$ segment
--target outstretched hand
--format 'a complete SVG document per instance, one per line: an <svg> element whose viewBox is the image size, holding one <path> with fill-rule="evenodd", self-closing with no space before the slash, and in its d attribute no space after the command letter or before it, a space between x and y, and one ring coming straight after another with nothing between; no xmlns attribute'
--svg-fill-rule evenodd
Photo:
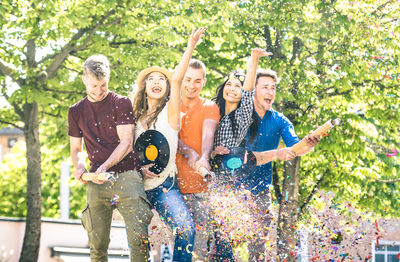
<svg viewBox="0 0 400 262"><path fill-rule="evenodd" d="M291 150L291 147L286 148L278 149L276 152L276 156L279 160L284 161L286 161L294 159L296 157L296 153Z"/></svg>
<svg viewBox="0 0 400 262"><path fill-rule="evenodd" d="M270 52L268 52L266 50L259 48L253 48L251 51L251 57L254 59L259 59L261 57L270 56L274 54Z"/></svg>
<svg viewBox="0 0 400 262"><path fill-rule="evenodd" d="M194 48L204 35L204 33L207 29L207 27L201 27L197 29L193 29L193 30L190 36L188 43L188 47L190 48Z"/></svg>

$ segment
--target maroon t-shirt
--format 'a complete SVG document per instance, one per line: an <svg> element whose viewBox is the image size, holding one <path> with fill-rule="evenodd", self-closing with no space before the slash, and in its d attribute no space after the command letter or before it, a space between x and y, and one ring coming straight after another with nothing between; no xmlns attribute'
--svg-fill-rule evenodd
<svg viewBox="0 0 400 262"><path fill-rule="evenodd" d="M119 140L116 128L119 125L135 124L135 120L131 101L126 97L117 94L113 92L109 92L105 99L99 102L90 102L87 97L81 100L77 103L69 108L68 118L69 128L68 136L77 137L83 137L90 162L90 172L95 172L99 166L104 163L119 144ZM139 158L135 149L117 164L110 168L108 171L122 172L135 169L139 170L140 166Z"/></svg>

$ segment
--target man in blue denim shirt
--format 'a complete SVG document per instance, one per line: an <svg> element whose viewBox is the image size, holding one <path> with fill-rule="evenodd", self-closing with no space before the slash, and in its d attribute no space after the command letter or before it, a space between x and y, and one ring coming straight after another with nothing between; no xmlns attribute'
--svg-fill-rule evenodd
<svg viewBox="0 0 400 262"><path fill-rule="evenodd" d="M254 101L254 121L248 132L246 142L246 149L255 152L263 152L263 165L259 165L250 173L243 175L240 181L244 188L250 190L254 197L254 200L257 205L258 211L253 214L259 223L260 228L264 229L262 235L268 235L267 231L271 216L269 211L270 201L269 187L272 182L272 161L276 159L284 161L290 160L298 156L305 154L318 144L320 137L309 135L305 137L308 146L304 148L296 154L291 149L292 146L300 141L295 132L292 123L282 114L272 109L272 105L274 101L276 92L276 86L279 82L276 72L269 70L261 70L257 72L256 79ZM265 242L259 238L255 238L253 243L249 243L249 261L264 261L265 247ZM278 149L281 138L284 142L287 148Z"/></svg>

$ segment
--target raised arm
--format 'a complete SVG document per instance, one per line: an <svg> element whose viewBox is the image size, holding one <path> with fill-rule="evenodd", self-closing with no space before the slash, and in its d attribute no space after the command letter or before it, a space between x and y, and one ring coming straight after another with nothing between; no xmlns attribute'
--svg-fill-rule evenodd
<svg viewBox="0 0 400 262"><path fill-rule="evenodd" d="M260 57L269 56L273 54L271 53L259 48L253 48L251 51L251 57L248 63L247 67L247 71L245 81L243 87L244 91L251 91L253 90L255 85L255 81L258 64L259 59Z"/></svg>
<svg viewBox="0 0 400 262"><path fill-rule="evenodd" d="M187 47L180 61L173 74L172 79L170 95L170 100L168 104L168 120L170 125L176 130L180 130L180 115L181 93L180 95L182 81L186 72L188 65L192 55L193 51L197 44L200 40L202 38L203 34L207 28L205 26L200 28L192 31L188 41Z"/></svg>
<svg viewBox="0 0 400 262"><path fill-rule="evenodd" d="M257 165L262 165L274 160L278 159L284 161L286 161L291 160L297 156L300 156L305 154L309 152L319 143L320 137L317 135L311 135L311 134L306 136L303 140L305 141L305 145L301 149L296 152L293 151L291 147L261 152L252 152L255 156L257 161Z"/></svg>
<svg viewBox="0 0 400 262"><path fill-rule="evenodd" d="M255 156L257 161L257 165L262 165L275 160L278 159L282 161L287 161L292 159L296 157L296 155L292 150L291 152L291 148L284 148L280 149L272 150L260 152L252 152Z"/></svg>
<svg viewBox="0 0 400 262"><path fill-rule="evenodd" d="M320 136L318 135L314 135L310 134L305 137L304 137L303 141L305 142L305 145L300 148L299 150L295 150L297 155L300 156L306 154L312 150L319 142L320 140ZM292 146L295 147L295 146L296 145Z"/></svg>

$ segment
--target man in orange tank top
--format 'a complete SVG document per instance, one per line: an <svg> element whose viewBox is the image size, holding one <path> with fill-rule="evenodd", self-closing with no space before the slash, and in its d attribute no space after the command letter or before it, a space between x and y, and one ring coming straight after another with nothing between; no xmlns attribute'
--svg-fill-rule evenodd
<svg viewBox="0 0 400 262"><path fill-rule="evenodd" d="M204 64L200 60L192 59L183 81L182 88L182 100L181 111L183 114L181 128L179 135L179 140L178 153L176 158L176 162L178 170L178 182L182 193L191 210L196 227L196 234L194 248L194 261L204 261L209 255L207 244L208 239L212 236L212 231L208 223L208 209L205 200L207 189L206 181L199 171L202 166L210 171L209 157L213 146L214 136L219 120L219 109L215 103L207 99L200 97L200 93L206 82L206 69Z"/></svg>

